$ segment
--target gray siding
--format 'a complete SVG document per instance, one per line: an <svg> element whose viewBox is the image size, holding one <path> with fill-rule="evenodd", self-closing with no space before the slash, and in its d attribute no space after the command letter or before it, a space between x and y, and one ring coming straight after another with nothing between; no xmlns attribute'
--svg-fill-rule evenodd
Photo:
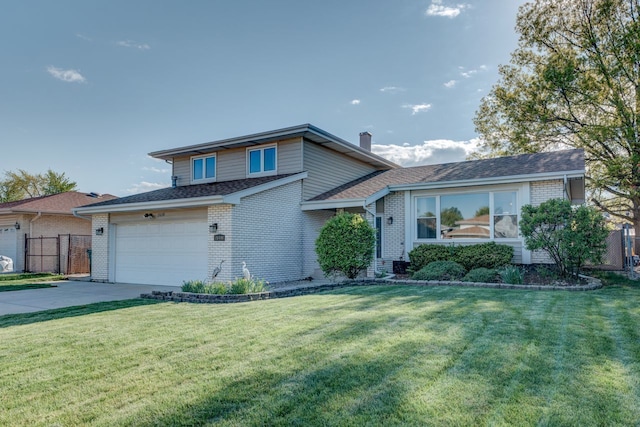
<svg viewBox="0 0 640 427"><path fill-rule="evenodd" d="M374 167L365 163L352 159L347 156L310 142L305 141L303 148L304 152L304 168L308 173L308 177L304 183L303 197L306 200L351 181L376 171Z"/></svg>
<svg viewBox="0 0 640 427"><path fill-rule="evenodd" d="M247 178L247 174L246 157L247 149L244 147L240 148L225 150L220 150L216 152L217 176L217 181L225 181L243 179ZM302 146L300 138L277 142L277 174L297 173L302 171ZM190 160L191 156L174 157L173 168L173 175L178 176L177 185L182 186L191 184L190 176L191 172Z"/></svg>

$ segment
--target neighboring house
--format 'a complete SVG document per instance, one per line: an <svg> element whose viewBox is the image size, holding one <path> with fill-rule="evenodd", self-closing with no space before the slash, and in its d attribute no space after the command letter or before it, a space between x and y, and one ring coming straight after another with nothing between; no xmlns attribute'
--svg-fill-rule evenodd
<svg viewBox="0 0 640 427"><path fill-rule="evenodd" d="M275 282L294 280L321 275L315 255L315 239L326 220L341 210L363 214L379 232L375 263L367 273L370 277L378 268L390 270L392 261L406 259L409 250L421 243L468 244L493 240L514 246L516 263L544 262L546 258L525 250L517 225L522 205L539 203L550 198L564 197L580 204L584 198L584 160L582 151L574 150L407 168L403 168L371 152L371 133L360 134L360 146L353 145L310 124L268 132L154 152L150 156L172 163L172 187L85 206L74 210L79 215L92 216L93 242L92 281L147 283L180 286L184 280L210 279L214 270L222 264L217 280L231 280L242 275L242 262L245 261L253 276ZM442 223L440 214L457 210L457 222L448 227Z"/></svg>
<svg viewBox="0 0 640 427"><path fill-rule="evenodd" d="M91 236L91 221L87 218L80 218L73 215L72 209L84 205L92 203L98 200L111 200L116 196L106 195L102 196L92 193L84 193L72 191L48 196L37 197L11 202L0 203L0 255L8 256L13 259L14 271L58 271L66 274L69 263L67 257L73 247L72 236ZM25 257L28 248L32 256ZM59 239L62 234L67 239ZM86 248L83 253L86 257Z"/></svg>

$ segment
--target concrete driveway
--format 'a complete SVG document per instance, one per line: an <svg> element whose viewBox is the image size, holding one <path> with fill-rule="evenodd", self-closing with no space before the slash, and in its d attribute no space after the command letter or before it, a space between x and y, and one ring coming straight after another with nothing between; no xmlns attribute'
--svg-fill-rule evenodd
<svg viewBox="0 0 640 427"><path fill-rule="evenodd" d="M152 285L99 283L79 281L60 281L55 283L57 287L16 291L0 292L0 315L35 312L40 311L71 306L84 305L99 302L123 300L137 298L143 293L149 293L153 290L166 291L178 291L180 287Z"/></svg>

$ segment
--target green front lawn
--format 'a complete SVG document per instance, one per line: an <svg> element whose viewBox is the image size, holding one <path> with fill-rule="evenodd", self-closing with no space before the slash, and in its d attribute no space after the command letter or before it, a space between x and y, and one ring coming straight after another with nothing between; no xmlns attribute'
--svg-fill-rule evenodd
<svg viewBox="0 0 640 427"><path fill-rule="evenodd" d="M0 425L243 425L581 425L636 425L640 424L640 286L625 283L590 292L544 292L438 287L380 286L345 288L317 295L239 304L203 305L132 300L30 314L0 317Z"/></svg>
<svg viewBox="0 0 640 427"><path fill-rule="evenodd" d="M4 274L0 275L0 292L42 288L51 287L50 281L64 280L65 276L57 274L47 273L15 273L13 274Z"/></svg>

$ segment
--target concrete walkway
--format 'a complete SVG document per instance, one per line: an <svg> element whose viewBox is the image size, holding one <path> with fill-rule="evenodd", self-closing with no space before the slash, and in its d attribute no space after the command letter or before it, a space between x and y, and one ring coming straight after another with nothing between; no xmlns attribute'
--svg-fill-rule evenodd
<svg viewBox="0 0 640 427"><path fill-rule="evenodd" d="M139 298L142 293L150 293L154 290L159 291L179 291L181 287L152 285L100 283L70 280L66 281L53 282L57 287L4 292L0 292L0 315L26 313L107 301L113 301Z"/></svg>

